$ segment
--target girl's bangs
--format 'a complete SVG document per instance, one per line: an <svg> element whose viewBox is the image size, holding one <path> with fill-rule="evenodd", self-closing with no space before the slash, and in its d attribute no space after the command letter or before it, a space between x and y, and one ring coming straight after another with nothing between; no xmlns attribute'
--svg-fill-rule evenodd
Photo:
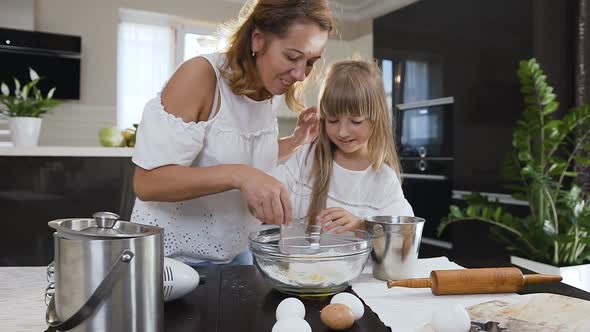
<svg viewBox="0 0 590 332"><path fill-rule="evenodd" d="M330 86L325 86L320 105L321 117L338 117L343 115L364 117L372 121L376 120L376 113L375 111L378 106L376 102L376 96L371 93L369 82L363 82L357 79L354 82L349 79L341 82L335 79L330 81Z"/></svg>

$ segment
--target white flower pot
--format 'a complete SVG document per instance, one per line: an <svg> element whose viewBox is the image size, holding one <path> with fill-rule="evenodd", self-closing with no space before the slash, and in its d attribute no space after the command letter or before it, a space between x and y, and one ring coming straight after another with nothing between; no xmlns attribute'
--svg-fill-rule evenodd
<svg viewBox="0 0 590 332"><path fill-rule="evenodd" d="M564 283L586 291L590 293L590 264L562 267L558 267L534 261L516 256L511 256L509 261L513 264L532 271L543 274L561 275Z"/></svg>
<svg viewBox="0 0 590 332"><path fill-rule="evenodd" d="M9 117L9 123L12 141L15 147L30 147L37 146L38 144L42 119L37 117Z"/></svg>

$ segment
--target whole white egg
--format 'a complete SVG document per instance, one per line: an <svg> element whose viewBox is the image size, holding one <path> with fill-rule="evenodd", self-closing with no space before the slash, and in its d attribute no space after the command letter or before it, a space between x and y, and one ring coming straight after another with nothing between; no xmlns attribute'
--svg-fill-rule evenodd
<svg viewBox="0 0 590 332"><path fill-rule="evenodd" d="M304 319L296 317L290 317L277 321L274 325L271 332L313 332L310 326Z"/></svg>
<svg viewBox="0 0 590 332"><path fill-rule="evenodd" d="M344 292L342 292L333 296L330 302L331 304L338 303L346 305L350 308L353 313L355 321L359 319L364 315L364 306L362 302L359 298L352 294Z"/></svg>
<svg viewBox="0 0 590 332"><path fill-rule="evenodd" d="M466 310L462 307L456 304L446 305L436 312L434 314L432 318L431 325L435 332L469 332L471 324L470 318Z"/></svg>
<svg viewBox="0 0 590 332"><path fill-rule="evenodd" d="M280 302L276 310L276 317L277 321L283 320L283 319L295 317L297 318L304 319L306 313L304 304L298 299L293 297L289 297Z"/></svg>

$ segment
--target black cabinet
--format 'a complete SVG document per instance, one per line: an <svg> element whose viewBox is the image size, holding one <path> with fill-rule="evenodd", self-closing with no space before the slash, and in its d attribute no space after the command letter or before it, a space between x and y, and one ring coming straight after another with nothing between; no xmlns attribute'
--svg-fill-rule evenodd
<svg viewBox="0 0 590 332"><path fill-rule="evenodd" d="M445 232L439 237L437 233L438 226L443 218L447 216L452 199L453 179L451 171L453 163L453 159L449 158L443 160L407 159L403 158L402 163L404 171L402 175L402 187L405 197L411 205L415 215L423 218L426 220L423 231L423 243L449 249L453 246L450 232ZM420 161L430 163L432 169L428 168L424 171L420 171L417 165Z"/></svg>
<svg viewBox="0 0 590 332"><path fill-rule="evenodd" d="M46 265L53 259L53 247L52 230L46 225L49 221L61 218L83 217L88 218L96 211L110 211L119 214L123 220L129 220L135 197L132 188L134 166L128 157L20 157L7 156L0 159L0 214L4 229L0 234L0 265Z"/></svg>

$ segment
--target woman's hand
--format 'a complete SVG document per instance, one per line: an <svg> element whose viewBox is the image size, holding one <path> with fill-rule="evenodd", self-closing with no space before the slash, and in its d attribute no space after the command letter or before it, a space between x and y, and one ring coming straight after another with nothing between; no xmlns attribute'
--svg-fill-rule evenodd
<svg viewBox="0 0 590 332"><path fill-rule="evenodd" d="M240 181L238 186L252 214L261 221L268 224L290 224L292 219L292 209L289 194L285 186L279 181L273 177L259 170L247 167L240 176Z"/></svg>
<svg viewBox="0 0 590 332"><path fill-rule="evenodd" d="M292 135L295 141L299 146L305 144L312 142L317 136L319 131L319 115L318 111L316 107L310 107L303 111L299 114L297 123Z"/></svg>
<svg viewBox="0 0 590 332"><path fill-rule="evenodd" d="M312 142L317 137L319 130L319 115L315 106L307 109L299 114L297 124L292 135L279 139L279 145L278 160L285 160L291 156L298 148L305 144Z"/></svg>
<svg viewBox="0 0 590 332"><path fill-rule="evenodd" d="M342 233L346 231L349 231L363 227L363 219L359 218L348 211L342 208L338 207L334 207L326 209L319 213L318 217L318 221L325 231L329 231L339 226L341 226L334 233Z"/></svg>

